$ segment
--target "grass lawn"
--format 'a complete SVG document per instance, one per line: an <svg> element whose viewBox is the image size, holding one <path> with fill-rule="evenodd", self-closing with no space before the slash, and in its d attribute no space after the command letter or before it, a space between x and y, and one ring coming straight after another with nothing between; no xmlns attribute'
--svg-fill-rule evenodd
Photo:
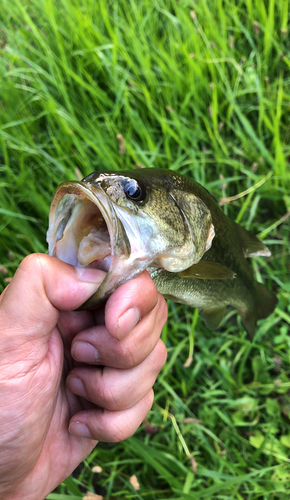
<svg viewBox="0 0 290 500"><path fill-rule="evenodd" d="M222 328L213 333L206 328L196 310L169 303L169 318L162 337L168 349L168 360L155 386L155 402L146 422L132 439L120 444L99 444L83 464L53 493L48 496L48 500L79 499L88 491L97 493L107 499L219 499L223 500L290 499L290 338L288 334L290 319L290 193L289 147L290 137L290 44L287 31L289 17L287 0L114 0L1 0L0 18L0 265L0 287L5 287L22 258L30 252L47 252L45 239L50 201L58 184L65 180L72 180L96 170L150 167L169 168L194 178L209 189L218 201L225 198L222 208L229 217L259 236L272 252L272 257L251 259L257 279L278 294L279 302L274 314L259 324L253 343L247 336L235 312L230 312ZM134 474L141 488L136 490L129 480ZM95 465L102 466L100 472L91 471Z"/></svg>

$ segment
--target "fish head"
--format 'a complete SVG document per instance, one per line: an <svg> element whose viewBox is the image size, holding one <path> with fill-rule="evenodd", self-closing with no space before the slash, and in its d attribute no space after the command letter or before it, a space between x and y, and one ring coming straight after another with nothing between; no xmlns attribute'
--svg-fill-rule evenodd
<svg viewBox="0 0 290 500"><path fill-rule="evenodd" d="M107 275L96 293L84 304L84 308L90 307L107 298L119 285L141 273L146 268L152 273L159 269L164 269L170 272L179 272L198 262L211 244L214 234L210 211L198 197L181 189L179 178L169 171L150 169L145 171L107 172L94 172L80 181L63 183L58 187L51 205L47 238L50 254L74 266L91 267L106 271Z"/></svg>

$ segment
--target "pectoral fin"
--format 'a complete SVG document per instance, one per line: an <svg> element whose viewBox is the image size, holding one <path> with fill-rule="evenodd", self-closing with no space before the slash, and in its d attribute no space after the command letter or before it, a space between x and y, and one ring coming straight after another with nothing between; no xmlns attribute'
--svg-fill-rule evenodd
<svg viewBox="0 0 290 500"><path fill-rule="evenodd" d="M267 246L262 243L258 238L242 227L238 225L236 225L241 238L242 244L243 249L245 257L270 256L271 253Z"/></svg>
<svg viewBox="0 0 290 500"><path fill-rule="evenodd" d="M179 273L178 276L184 278L211 279L209 280L224 279L231 279L235 278L236 274L231 270L224 266L215 262L202 260L187 269Z"/></svg>

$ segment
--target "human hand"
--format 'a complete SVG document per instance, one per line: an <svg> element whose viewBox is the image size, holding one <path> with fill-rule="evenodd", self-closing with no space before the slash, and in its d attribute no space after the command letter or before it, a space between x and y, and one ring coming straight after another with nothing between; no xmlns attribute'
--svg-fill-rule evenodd
<svg viewBox="0 0 290 500"><path fill-rule="evenodd" d="M74 311L95 292L105 275L103 271L88 269L77 269L51 257L39 254L33 254L24 259L11 282L0 298L0 500L41 500L67 477L92 450L99 440L113 442L124 440L132 435L146 416L153 402L152 386L166 359L166 349L159 337L167 317L167 310L165 302L146 272L118 288L108 300L105 308L94 311Z"/></svg>

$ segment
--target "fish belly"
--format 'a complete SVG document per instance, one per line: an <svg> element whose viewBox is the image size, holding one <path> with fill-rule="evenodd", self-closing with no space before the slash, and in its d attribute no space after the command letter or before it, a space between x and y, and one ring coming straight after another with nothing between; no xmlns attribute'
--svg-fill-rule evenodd
<svg viewBox="0 0 290 500"><path fill-rule="evenodd" d="M207 326L211 329L215 329L219 327L222 320L227 313L227 307L230 305L238 309L239 313L243 315L249 312L254 302L254 297L252 291L246 288L239 279L217 280L213 280L190 278L179 278L176 274L163 271L152 278L159 292L166 298L178 303L189 305L200 309Z"/></svg>
<svg viewBox="0 0 290 500"><path fill-rule="evenodd" d="M260 283L249 277L243 279L238 276L234 279L218 279L214 280L191 278L181 278L176 274L164 271L154 275L153 279L158 290L164 297L179 303L185 304L199 308L207 326L211 329L215 329L219 327L223 319L227 313L227 307L232 306L237 309L241 317L243 325L252 339L254 336L257 320L267 318L273 311L277 303L277 299L275 294Z"/></svg>

